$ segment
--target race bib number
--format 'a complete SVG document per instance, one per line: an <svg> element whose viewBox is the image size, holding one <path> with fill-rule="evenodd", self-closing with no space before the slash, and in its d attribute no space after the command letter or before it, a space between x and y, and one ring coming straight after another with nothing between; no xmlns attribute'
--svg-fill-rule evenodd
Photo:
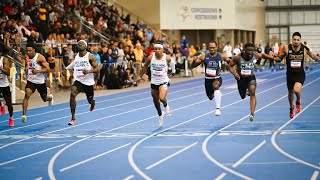
<svg viewBox="0 0 320 180"><path fill-rule="evenodd" d="M301 61L291 61L290 66L291 64L291 68L300 68L301 66Z"/></svg>
<svg viewBox="0 0 320 180"><path fill-rule="evenodd" d="M251 76L251 71L253 70L241 70L241 75L244 76Z"/></svg>
<svg viewBox="0 0 320 180"><path fill-rule="evenodd" d="M80 70L76 70L75 72L77 77L84 77L86 75L83 74L83 70L82 69Z"/></svg>
<svg viewBox="0 0 320 180"><path fill-rule="evenodd" d="M4 75L1 71L0 73L0 80L3 80L4 79Z"/></svg>
<svg viewBox="0 0 320 180"><path fill-rule="evenodd" d="M162 76L163 74L163 72L161 71L154 71L153 74L155 76Z"/></svg>
<svg viewBox="0 0 320 180"><path fill-rule="evenodd" d="M206 69L206 72L208 76L216 76L216 70L208 69Z"/></svg>

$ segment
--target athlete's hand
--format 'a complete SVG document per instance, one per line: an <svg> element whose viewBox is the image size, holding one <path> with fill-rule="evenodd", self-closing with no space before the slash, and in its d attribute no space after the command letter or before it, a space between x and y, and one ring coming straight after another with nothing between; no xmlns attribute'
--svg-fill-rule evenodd
<svg viewBox="0 0 320 180"><path fill-rule="evenodd" d="M90 70L84 70L82 71L84 75L91 73L88 71Z"/></svg>
<svg viewBox="0 0 320 180"><path fill-rule="evenodd" d="M234 76L236 80L240 80L240 77L238 73L237 72Z"/></svg>
<svg viewBox="0 0 320 180"><path fill-rule="evenodd" d="M37 70L36 69L32 69L32 74L37 74Z"/></svg>

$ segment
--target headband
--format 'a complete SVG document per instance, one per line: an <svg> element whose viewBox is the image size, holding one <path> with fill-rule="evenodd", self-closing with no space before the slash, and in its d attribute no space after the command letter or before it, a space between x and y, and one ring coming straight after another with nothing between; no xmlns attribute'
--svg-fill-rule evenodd
<svg viewBox="0 0 320 180"><path fill-rule="evenodd" d="M163 49L163 45L161 44L155 44L154 46L155 48L159 48Z"/></svg>
<svg viewBox="0 0 320 180"><path fill-rule="evenodd" d="M84 40L80 40L79 39L78 44L81 42L83 42L87 47L87 42Z"/></svg>

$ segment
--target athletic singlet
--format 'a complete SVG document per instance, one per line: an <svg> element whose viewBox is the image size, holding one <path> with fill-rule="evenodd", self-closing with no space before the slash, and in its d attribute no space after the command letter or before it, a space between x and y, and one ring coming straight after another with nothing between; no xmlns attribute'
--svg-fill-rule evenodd
<svg viewBox="0 0 320 180"><path fill-rule="evenodd" d="M289 44L288 47L288 54L286 58L287 71L290 72L304 72L304 67L303 69L304 63L304 45L301 44L301 46L299 50L298 51L294 51L292 47L292 44Z"/></svg>
<svg viewBox="0 0 320 180"><path fill-rule="evenodd" d="M9 83L7 75L5 74L0 70L0 87L5 87L9 86ZM4 57L2 56L0 59L0 67L3 67L3 61Z"/></svg>
<svg viewBox="0 0 320 180"><path fill-rule="evenodd" d="M222 57L220 53L216 53L218 54L214 57L210 56L209 52L208 54L205 55L204 63L205 67L205 78L208 79L215 79L220 77L221 65Z"/></svg>
<svg viewBox="0 0 320 180"><path fill-rule="evenodd" d="M155 56L155 53L153 53L150 65L151 75L151 84L158 85L162 84L169 81L169 79L167 75L168 67L166 59L166 55L164 52L161 60L157 60Z"/></svg>
<svg viewBox="0 0 320 180"><path fill-rule="evenodd" d="M257 60L254 54L253 57L249 60L245 60L241 54L240 59L240 63L239 61L237 70L239 75L243 77L248 77L253 76L255 65L255 64Z"/></svg>
<svg viewBox="0 0 320 180"><path fill-rule="evenodd" d="M90 63L89 61L89 57L90 53L88 52L82 57L80 57L78 52L75 58L73 63L74 75L74 79L86 85L91 86L95 84L94 79L94 75L95 74L91 73L85 75L83 74L83 70L92 70L93 68Z"/></svg>
<svg viewBox="0 0 320 180"><path fill-rule="evenodd" d="M37 60L39 53L36 53L34 57L33 58L29 60L29 62L27 66L28 66L28 78L27 80L33 83L38 84L44 84L45 82L45 77L44 73L39 73L33 74L32 71L33 69L37 70L41 70L42 68L43 67L39 64L38 64Z"/></svg>

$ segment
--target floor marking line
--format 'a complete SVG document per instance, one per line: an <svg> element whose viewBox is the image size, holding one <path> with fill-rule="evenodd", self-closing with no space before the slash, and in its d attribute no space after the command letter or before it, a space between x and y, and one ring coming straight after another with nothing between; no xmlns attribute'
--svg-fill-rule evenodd
<svg viewBox="0 0 320 180"><path fill-rule="evenodd" d="M132 143L128 143L128 144L123 145L116 148L110 150L101 154L97 155L87 159L74 164L61 169L60 168L60 172L62 172L70 169L85 163L96 159L103 156L116 151L125 147L129 146Z"/></svg>
<svg viewBox="0 0 320 180"><path fill-rule="evenodd" d="M172 154L166 157L151 165L145 168L147 170L149 170L154 167L166 161L167 160L168 160L177 155L178 155L183 152L196 145L198 142L196 142L192 144Z"/></svg>
<svg viewBox="0 0 320 180"><path fill-rule="evenodd" d="M254 153L266 143L266 140L265 140L262 142L257 146L249 152L238 161L231 166L235 168L238 166L243 162Z"/></svg>
<svg viewBox="0 0 320 180"><path fill-rule="evenodd" d="M1 166L11 163L24 159L26 159L26 158L34 156L48 151L64 146L66 144L60 144L62 145L55 146L41 151L34 153L24 156L23 156L19 158L18 158L8 161L1 163L0 162L0 166Z"/></svg>

